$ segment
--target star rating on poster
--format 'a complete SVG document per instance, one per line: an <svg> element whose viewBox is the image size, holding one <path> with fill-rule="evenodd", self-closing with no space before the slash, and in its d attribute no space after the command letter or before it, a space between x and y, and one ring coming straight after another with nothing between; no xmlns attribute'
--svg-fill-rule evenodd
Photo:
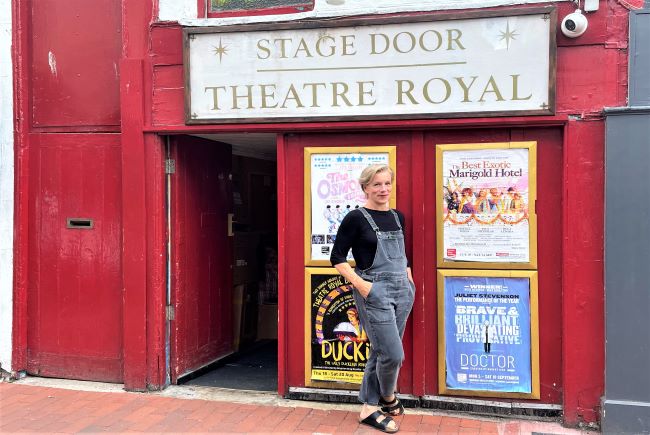
<svg viewBox="0 0 650 435"><path fill-rule="evenodd" d="M341 163L345 162L346 163L350 162L352 163L359 162L359 163L363 162L363 156L357 156L351 155L353 156L346 155L342 156L340 155L336 157L336 161L337 163Z"/></svg>
<svg viewBox="0 0 650 435"><path fill-rule="evenodd" d="M328 169L337 164L342 165L351 163L354 164L363 164L367 165L374 164L387 164L387 156L380 154L361 155L357 154L334 154L332 155L312 156L312 167L318 169Z"/></svg>
<svg viewBox="0 0 650 435"><path fill-rule="evenodd" d="M314 156L312 160L314 168L325 169L331 167L332 160L329 156L317 157L319 156Z"/></svg>

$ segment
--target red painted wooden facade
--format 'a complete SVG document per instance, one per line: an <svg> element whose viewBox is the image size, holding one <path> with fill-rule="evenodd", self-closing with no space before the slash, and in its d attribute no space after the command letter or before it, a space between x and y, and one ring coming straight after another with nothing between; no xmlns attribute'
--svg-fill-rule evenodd
<svg viewBox="0 0 650 435"><path fill-rule="evenodd" d="M604 385L603 238L604 124L602 108L625 105L627 86L627 11L618 1L608 0L589 19L589 30L583 37L570 41L558 32L556 116L528 117L315 123L185 126L184 121L181 27L174 24L151 24L155 8L151 0L41 2L14 0L14 42L16 74L16 215L15 248L14 368L41 375L123 382L128 390L143 390L165 386L165 303L166 279L165 142L162 135L228 132L269 132L277 134L279 289L279 394L285 394L290 386L303 386L303 319L288 313L303 312L303 216L294 210L302 210L303 146L398 144L398 207L405 212L410 233L408 247L419 292L405 338L406 362L399 385L401 391L417 395L437 395L435 267L435 143L538 140L538 203L540 350L542 403L563 404L566 424L596 421ZM197 365L192 350L202 347L187 335L192 326L179 324L172 338L174 377ZM65 230L65 217L93 217L94 231ZM188 261L197 253L189 251L176 265L176 276L190 273ZM572 11L572 4L558 3L560 18ZM182 229L178 213L171 234ZM178 176L177 188L191 180ZM173 245L180 254L181 239ZM179 323L188 313L177 313ZM196 210L185 217L196 219ZM210 352L221 352L215 343Z"/></svg>

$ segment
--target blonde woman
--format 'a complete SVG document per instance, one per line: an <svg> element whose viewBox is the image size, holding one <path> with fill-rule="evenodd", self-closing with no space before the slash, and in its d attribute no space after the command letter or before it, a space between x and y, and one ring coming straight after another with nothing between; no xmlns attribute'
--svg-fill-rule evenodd
<svg viewBox="0 0 650 435"><path fill-rule="evenodd" d="M389 206L394 178L394 171L388 165L371 165L363 170L359 182L367 200L364 207L351 211L343 220L338 231L330 259L332 266L354 286L354 296L361 323L371 344L371 351L367 362L358 399L364 404L360 413L360 422L387 433L398 432L398 426L391 416L404 414L404 408L395 395L399 370L405 358L401 339L414 301L415 288L405 252L404 237L404 216ZM350 248L356 263L354 271L346 260Z"/></svg>

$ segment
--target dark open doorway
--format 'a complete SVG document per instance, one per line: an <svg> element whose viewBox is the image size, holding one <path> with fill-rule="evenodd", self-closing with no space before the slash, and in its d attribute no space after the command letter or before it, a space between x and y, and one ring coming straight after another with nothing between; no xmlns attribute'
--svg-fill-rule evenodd
<svg viewBox="0 0 650 435"><path fill-rule="evenodd" d="M177 148L172 154L177 158L178 181L172 182L172 233L176 232L172 249L172 303L175 307L176 317L185 323L171 326L171 362L172 382L244 390L277 391L277 327L278 323L277 290L277 171L275 135L263 134L240 135L205 135L201 137L177 137L171 144ZM206 342L206 329L222 339L218 343ZM198 282L186 273L204 274L209 277ZM228 260L211 261L217 254ZM183 173L183 168L191 168L195 173ZM191 281L195 286L182 285ZM227 274L227 279L218 278Z"/></svg>

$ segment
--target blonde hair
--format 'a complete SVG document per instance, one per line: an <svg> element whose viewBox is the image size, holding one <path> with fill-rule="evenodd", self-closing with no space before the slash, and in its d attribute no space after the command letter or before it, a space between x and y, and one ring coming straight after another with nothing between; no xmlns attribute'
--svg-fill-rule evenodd
<svg viewBox="0 0 650 435"><path fill-rule="evenodd" d="M365 189L377 173L388 171L391 176L391 182L394 181L394 173L392 169L386 164L374 164L364 168L359 178L359 183L363 192L365 193Z"/></svg>

